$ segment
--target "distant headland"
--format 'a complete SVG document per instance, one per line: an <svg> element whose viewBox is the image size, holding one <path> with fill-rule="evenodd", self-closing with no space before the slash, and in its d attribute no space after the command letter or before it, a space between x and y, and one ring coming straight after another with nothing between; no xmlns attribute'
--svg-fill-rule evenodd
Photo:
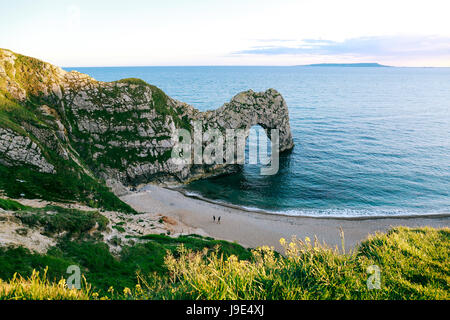
<svg viewBox="0 0 450 320"><path fill-rule="evenodd" d="M390 66L384 65L377 63L319 63L321 64L316 64L300 65L297 66L319 67L392 67Z"/></svg>

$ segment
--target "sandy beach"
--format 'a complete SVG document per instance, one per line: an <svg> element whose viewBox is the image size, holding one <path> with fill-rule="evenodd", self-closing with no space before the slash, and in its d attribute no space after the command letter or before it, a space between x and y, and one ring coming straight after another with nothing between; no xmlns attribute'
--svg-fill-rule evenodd
<svg viewBox="0 0 450 320"><path fill-rule="evenodd" d="M179 192L150 184L145 191L131 193L120 198L137 210L144 213L157 214L168 217L176 221L173 227L176 232L170 234L189 234L193 233L220 239L236 242L246 247L256 247L265 245L272 246L277 250L282 249L279 243L280 238L289 239L293 236L303 239L307 237L312 238L317 237L320 242L324 242L330 246L341 248L340 228L344 231L346 251L353 248L370 234L386 231L392 227L397 226L420 227L420 226L445 227L450 227L450 214L418 216L363 218L320 218L287 216L247 211L220 205L188 197ZM221 223L217 223L217 217L221 216ZM216 219L216 223L212 220L214 215Z"/></svg>

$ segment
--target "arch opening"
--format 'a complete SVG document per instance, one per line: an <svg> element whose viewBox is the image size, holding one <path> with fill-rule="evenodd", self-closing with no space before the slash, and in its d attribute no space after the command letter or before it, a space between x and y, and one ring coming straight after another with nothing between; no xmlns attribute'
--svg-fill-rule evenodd
<svg viewBox="0 0 450 320"><path fill-rule="evenodd" d="M251 165L264 166L270 164L270 159L272 152L272 146L270 138L270 131L261 124L257 124L250 127L247 135L245 149L245 165Z"/></svg>

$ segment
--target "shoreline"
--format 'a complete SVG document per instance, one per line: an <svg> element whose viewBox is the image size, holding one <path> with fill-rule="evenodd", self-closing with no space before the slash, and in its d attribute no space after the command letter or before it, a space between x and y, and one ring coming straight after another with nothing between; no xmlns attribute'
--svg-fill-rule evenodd
<svg viewBox="0 0 450 320"><path fill-rule="evenodd" d="M415 227L428 226L437 228L450 226L450 214L436 214L416 216L368 217L318 217L285 215L262 212L262 213L235 207L198 199L184 195L180 190L154 185L147 185L145 190L122 196L121 199L140 212L157 214L169 217L175 220L177 224L178 234L188 234L192 233L238 243L244 246L253 248L265 245L272 247L282 253L282 248L279 242L280 238L290 239L294 236L300 239L317 237L318 241L332 247L341 247L342 241L340 234L341 228L344 233L344 245L346 249L353 248L370 234L377 232L384 232L395 226L402 226ZM220 224L213 220L213 216L222 218Z"/></svg>
<svg viewBox="0 0 450 320"><path fill-rule="evenodd" d="M190 194L186 191L177 187L166 186L161 188L178 192L185 197L202 201L215 205L222 206L226 208L231 208L237 210L254 213L277 216L292 217L304 218L323 219L346 220L364 220L387 219L413 219L422 217L427 218L441 218L450 217L450 213L427 213L388 215L381 215L371 216L367 215L355 216L351 216L315 215L296 215L284 213L282 211L276 212L257 208L251 209L244 206L237 205L230 203L209 199L197 194ZM144 187L140 190L145 191Z"/></svg>

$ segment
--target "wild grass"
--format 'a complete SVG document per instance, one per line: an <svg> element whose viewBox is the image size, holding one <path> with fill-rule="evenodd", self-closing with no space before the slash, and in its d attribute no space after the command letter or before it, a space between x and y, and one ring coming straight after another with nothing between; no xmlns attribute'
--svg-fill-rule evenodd
<svg viewBox="0 0 450 320"><path fill-rule="evenodd" d="M85 286L80 290L68 288L64 279L57 282L50 282L46 275L46 270L41 276L38 271L33 271L32 275L28 278L23 278L22 276L15 274L9 282L4 282L0 279L0 300L88 300L96 296L91 294L89 285Z"/></svg>
<svg viewBox="0 0 450 320"><path fill-rule="evenodd" d="M27 207L23 205L16 201L9 199L4 199L0 198L0 208L5 210L16 211L23 210L27 208Z"/></svg>
<svg viewBox="0 0 450 320"><path fill-rule="evenodd" d="M209 255L205 252L197 252L181 247L177 256L169 252L165 260L169 276L145 282L147 290L144 298L179 299L242 299L246 300L261 299L418 299L449 299L449 291L450 270L449 265L450 241L450 230L446 228L438 230L429 228L412 229L400 227L392 230L386 234L378 234L363 242L357 250L346 254L319 244L308 239L302 240L293 239L288 244L284 239L280 240L285 249L285 256L279 256L271 248L263 247L252 251L253 256L251 260L241 260L234 256L225 257L215 251ZM368 266L377 266L380 271L380 289L370 289L366 283L371 275L368 271Z"/></svg>
<svg viewBox="0 0 450 320"><path fill-rule="evenodd" d="M91 230L95 228L98 231L104 231L109 223L108 219L102 215L97 211L85 211L49 205L43 208L29 208L15 213L15 216L20 219L22 223L30 227L43 227L46 234L53 235L65 232L69 236L82 236L87 234Z"/></svg>
<svg viewBox="0 0 450 320"><path fill-rule="evenodd" d="M45 173L37 172L27 167L6 167L0 163L0 188L8 197L15 198L25 197L31 199L39 199L64 202L73 201L78 201L94 208L102 208L108 210L122 211L128 213L136 213L136 211L113 194L105 185L83 173L75 171L71 166L62 163L58 165L58 174Z"/></svg>
<svg viewBox="0 0 450 320"><path fill-rule="evenodd" d="M11 99L7 98L6 94L0 89L0 125L7 128L11 127L13 129L18 132L23 133L25 132L23 128L19 124L24 121L34 124L38 125L42 123L33 112L32 112L25 107L19 104Z"/></svg>
<svg viewBox="0 0 450 320"><path fill-rule="evenodd" d="M143 243L138 243L123 247L119 255L113 255L105 243L85 239L81 240L64 238L54 247L50 248L46 254L35 253L21 247L15 248L0 248L0 278L5 280L9 279L16 273L26 276L30 276L34 269L42 273L47 268L47 276L51 279L60 279L67 276L66 271L69 265L78 265L88 281L95 290L104 293L112 286L120 293L125 287L134 287L137 283L136 273L146 275L155 273L162 276L167 273L167 268L164 263L167 252L171 252L176 256L180 245L195 251L200 251L207 247L212 252L217 245L221 245L218 252L226 257L232 255L245 259L251 258L251 252L237 244L213 240L196 236L185 236L176 238L160 235L146 237Z"/></svg>
<svg viewBox="0 0 450 320"><path fill-rule="evenodd" d="M140 85L145 86L149 85L148 83L141 79L135 78L124 78L126 79L122 79L115 82L120 83L124 83L132 85Z"/></svg>
<svg viewBox="0 0 450 320"><path fill-rule="evenodd" d="M384 234L377 234L368 238L355 250L347 253L321 245L317 241L293 239L289 242L281 238L281 243L284 247L284 256L267 247L252 250L250 256L222 252L219 245L213 249L206 247L202 248L190 241L179 240L174 250L175 242L162 236L142 245L126 248L119 259L105 256L106 251L89 249L85 246L67 243L72 249L59 247L66 255L71 252L72 262L80 263L87 274L85 278L97 281L102 277L103 286L110 289L97 292L95 286L84 292L83 298L97 299L100 294L111 299L273 299L357 299L434 299L449 300L450 269L448 265L450 249L450 229L414 228L397 227ZM368 287L368 281L372 277L369 266L377 266L380 271L380 285L378 289ZM124 273L128 274L127 280L117 286L117 279ZM166 251L149 249L162 243ZM0 290L0 298L12 297L4 293ZM134 281L130 277L130 270L134 270ZM149 268L153 257L153 267L157 264L158 268ZM13 283L14 278L2 286ZM24 298L34 297L23 293ZM45 284L56 286L58 282ZM88 293L96 291L95 295ZM49 293L48 298L54 297Z"/></svg>

